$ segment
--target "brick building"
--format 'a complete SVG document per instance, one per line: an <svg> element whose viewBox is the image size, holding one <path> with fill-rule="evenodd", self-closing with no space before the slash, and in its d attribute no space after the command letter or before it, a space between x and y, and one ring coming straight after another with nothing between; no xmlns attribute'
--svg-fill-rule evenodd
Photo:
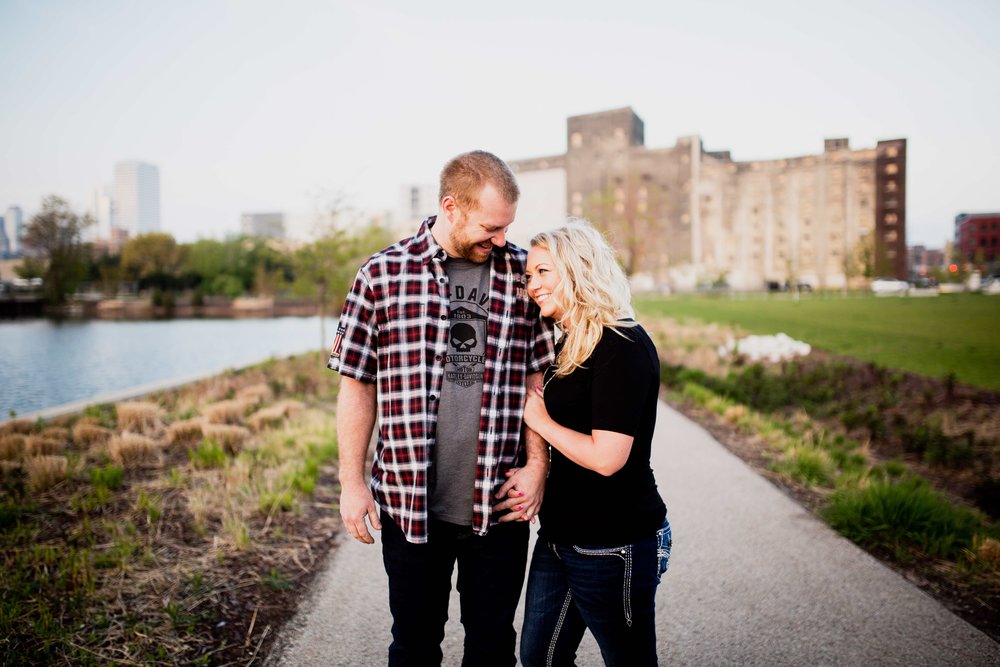
<svg viewBox="0 0 1000 667"><path fill-rule="evenodd" d="M586 217L609 234L630 274L646 285L690 289L700 282L723 278L735 289L759 289L769 282L803 282L819 288L833 288L859 280L867 263L876 274L907 277L907 259L905 225L906 139L880 141L875 148L851 149L846 138L827 139L821 154L773 160L735 162L728 151L705 151L699 136L682 137L670 148L646 148L643 123L630 107L568 118L566 154L510 162L523 191L515 230L520 237L557 224L568 215Z"/></svg>
<svg viewBox="0 0 1000 667"><path fill-rule="evenodd" d="M1000 248L1000 213L960 213L955 220L955 247L963 260L970 262L981 262L992 263L997 261Z"/></svg>

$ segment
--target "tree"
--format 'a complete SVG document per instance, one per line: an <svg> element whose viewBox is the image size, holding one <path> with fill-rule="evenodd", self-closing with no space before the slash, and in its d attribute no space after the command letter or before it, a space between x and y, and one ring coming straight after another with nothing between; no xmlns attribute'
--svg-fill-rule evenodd
<svg viewBox="0 0 1000 667"><path fill-rule="evenodd" d="M55 195L50 195L43 200L42 210L31 219L24 232L23 245L28 252L44 259L46 263L44 275L44 291L47 299L51 304L62 305L85 277L87 270L87 250L82 238L82 232L94 222L90 216L80 216L73 211L65 200Z"/></svg>
<svg viewBox="0 0 1000 667"><path fill-rule="evenodd" d="M183 257L182 250L170 234L158 232L149 232L130 239L122 249L121 260L121 270L127 278L138 280L143 287L154 286L163 289L170 289L176 286L179 281L179 273Z"/></svg>
<svg viewBox="0 0 1000 667"><path fill-rule="evenodd" d="M651 270L657 256L664 253L668 237L665 212L668 200L662 186L646 175L640 177L631 175L623 177L615 177L613 184L607 184L602 190L591 193L584 204L583 211L585 217L598 229L605 233L616 250L626 275L631 276L636 273Z"/></svg>
<svg viewBox="0 0 1000 667"><path fill-rule="evenodd" d="M338 312L362 262L375 252L387 246L392 240L387 230L373 222L364 227L351 232L334 227L328 228L325 234L315 242L298 250L293 257L295 280L291 286L292 293L317 299L320 307L321 347L326 347L329 343L325 334L325 319L330 298L336 298L334 312Z"/></svg>

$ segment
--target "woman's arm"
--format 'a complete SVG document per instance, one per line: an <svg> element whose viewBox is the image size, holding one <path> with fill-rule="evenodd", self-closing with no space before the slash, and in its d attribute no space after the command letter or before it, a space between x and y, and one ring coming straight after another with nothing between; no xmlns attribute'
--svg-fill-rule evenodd
<svg viewBox="0 0 1000 667"><path fill-rule="evenodd" d="M536 387L535 391L529 393L524 415L525 423L551 445L576 464L605 476L609 476L619 471L625 464L629 456L634 438L625 434L603 430L594 430L589 436L558 424L549 416L542 397L541 389Z"/></svg>

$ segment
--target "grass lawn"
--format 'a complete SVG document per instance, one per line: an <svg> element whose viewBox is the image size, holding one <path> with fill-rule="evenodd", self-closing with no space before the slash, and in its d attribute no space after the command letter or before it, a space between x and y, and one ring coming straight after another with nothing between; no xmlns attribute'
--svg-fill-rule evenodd
<svg viewBox="0 0 1000 667"><path fill-rule="evenodd" d="M821 349L924 375L943 377L953 372L960 382L1000 391L1000 298L973 294L946 295L928 298L883 297L806 294L797 302L788 295L736 294L732 295L685 295L666 297L637 297L636 304L640 317L670 317L682 320L692 319L734 326L758 334L783 333Z"/></svg>

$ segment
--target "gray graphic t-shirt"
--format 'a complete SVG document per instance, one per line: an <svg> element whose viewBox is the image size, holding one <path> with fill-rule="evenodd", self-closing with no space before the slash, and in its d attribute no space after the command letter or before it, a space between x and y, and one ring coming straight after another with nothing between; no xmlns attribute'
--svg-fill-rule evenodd
<svg viewBox="0 0 1000 667"><path fill-rule="evenodd" d="M472 525L475 478L479 441L479 422L482 400L485 365L487 318L489 311L490 263L477 264L463 259L449 258L445 263L449 284L449 302L450 328L443 383L437 421L436 443L430 488L430 515L437 519L460 525Z"/></svg>

